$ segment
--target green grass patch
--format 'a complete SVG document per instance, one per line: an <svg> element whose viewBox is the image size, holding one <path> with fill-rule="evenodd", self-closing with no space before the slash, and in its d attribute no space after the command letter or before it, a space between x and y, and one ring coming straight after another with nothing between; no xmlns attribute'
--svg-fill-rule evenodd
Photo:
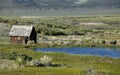
<svg viewBox="0 0 120 75"><path fill-rule="evenodd" d="M0 70L0 75L34 75L32 74L39 75L87 75L87 74L89 75L88 70L91 69L92 69L92 74L95 75L118 75L120 74L119 67L120 69L119 62L120 64L120 59L109 58L107 57L101 58L103 57L89 56L73 55L69 54L59 53L50 53L36 52L34 51L30 48L24 48L24 46L20 46L16 45L12 46L13 45L6 46L4 45L0 47L0 52L15 52L25 54L33 58L34 59L40 58L41 57L45 55L51 56L53 58L53 62L51 63L55 64L66 65L62 67L31 67L33 66L29 67L19 68L11 70Z"/></svg>

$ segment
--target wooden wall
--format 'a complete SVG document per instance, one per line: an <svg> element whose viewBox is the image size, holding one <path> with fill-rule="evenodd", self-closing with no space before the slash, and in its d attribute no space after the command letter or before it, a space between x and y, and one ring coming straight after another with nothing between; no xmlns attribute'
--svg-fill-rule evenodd
<svg viewBox="0 0 120 75"><path fill-rule="evenodd" d="M10 43L13 44L25 44L25 37L21 36L11 36L10 39Z"/></svg>

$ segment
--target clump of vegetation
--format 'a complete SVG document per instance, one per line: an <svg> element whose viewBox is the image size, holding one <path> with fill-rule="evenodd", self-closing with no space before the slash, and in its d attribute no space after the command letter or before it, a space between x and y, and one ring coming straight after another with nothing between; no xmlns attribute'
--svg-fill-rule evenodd
<svg viewBox="0 0 120 75"><path fill-rule="evenodd" d="M16 59L18 55L16 52L0 52L0 59L5 59L12 60L16 60Z"/></svg>
<svg viewBox="0 0 120 75"><path fill-rule="evenodd" d="M4 59L0 59L0 69L15 69L19 67L19 66L16 62L12 60L12 61L7 59L3 60Z"/></svg>
<svg viewBox="0 0 120 75"><path fill-rule="evenodd" d="M6 68L4 67L8 68L9 70L9 67L12 66L11 64L13 63L13 66L14 68L16 65L20 67L28 66L32 65L30 66L51 66L52 62L52 58L48 56L44 55L44 56L38 59L33 60L35 59L31 59L33 58L28 56L28 55L20 53L14 52L0 52L0 65L3 66L3 68ZM6 64L6 65L6 66L4 66L5 64ZM6 61L6 63L5 63L4 62ZM7 66L8 65L11 65L9 66Z"/></svg>
<svg viewBox="0 0 120 75"><path fill-rule="evenodd" d="M48 56L44 55L45 56L40 58L41 64L42 64L46 66L50 66L52 62L52 58Z"/></svg>
<svg viewBox="0 0 120 75"><path fill-rule="evenodd" d="M17 61L19 65L26 65L28 63L26 62L30 62L32 59L32 57L30 57L24 54L20 54L16 59L16 61Z"/></svg>
<svg viewBox="0 0 120 75"><path fill-rule="evenodd" d="M44 55L44 56L39 59L38 59L31 61L31 65L36 66L51 66L52 62L52 58L48 56Z"/></svg>
<svg viewBox="0 0 120 75"><path fill-rule="evenodd" d="M25 54L14 52L0 52L0 59L4 60L8 60L8 62L15 61L14 62L15 62L20 66L25 66L27 62L28 62L32 60L32 57L30 57ZM11 63L6 63L4 64L9 65ZM8 65L8 67L9 67L9 66ZM13 63L13 62L12 62L12 63Z"/></svg>
<svg viewBox="0 0 120 75"><path fill-rule="evenodd" d="M40 60L36 59L37 60L32 60L31 63L32 66L40 66L41 64Z"/></svg>

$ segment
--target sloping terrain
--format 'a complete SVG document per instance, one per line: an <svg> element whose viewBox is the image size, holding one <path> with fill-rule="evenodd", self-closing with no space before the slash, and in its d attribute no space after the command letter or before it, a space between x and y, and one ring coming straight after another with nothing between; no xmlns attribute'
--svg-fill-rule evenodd
<svg viewBox="0 0 120 75"><path fill-rule="evenodd" d="M27 8L25 7L29 8L27 7L34 8L40 8L38 9L45 8L75 8L78 7L76 8L85 7L89 8L93 7L97 7L101 8L102 7L106 7L111 8L109 7L115 8L119 8L120 6L120 0L0 0L0 6L1 10L3 8Z"/></svg>

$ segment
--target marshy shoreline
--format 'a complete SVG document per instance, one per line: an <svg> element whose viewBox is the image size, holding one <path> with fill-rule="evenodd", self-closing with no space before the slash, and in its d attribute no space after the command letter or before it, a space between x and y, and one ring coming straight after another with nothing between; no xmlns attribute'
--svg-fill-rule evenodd
<svg viewBox="0 0 120 75"><path fill-rule="evenodd" d="M88 56L76 55L61 53L57 52L53 53L49 52L51 53L37 52L33 51L32 48L24 48L24 46L13 45L9 46L5 45L0 47L0 52L10 54L8 53L12 53L14 52L18 54L22 54L26 55L30 57L32 57L33 60L38 59L41 57L43 57L45 55L52 57L53 61L52 60L52 64L56 64L63 65L65 66L53 67L40 67L28 66L19 68L19 67L13 70L9 69L5 68L7 69L0 70L0 74L10 75L14 75L27 74L31 75L35 73L37 75L41 74L42 75L47 75L46 72L49 72L49 75L57 74L58 75L62 75L60 74L65 75L67 74L72 75L82 75L80 74L84 75L89 74L89 70L93 70L90 72L93 74L98 74L107 75L105 74L114 75L118 75L120 74L119 70L119 66L120 60L119 58L100 57L96 56ZM115 66L112 66L113 65Z"/></svg>

